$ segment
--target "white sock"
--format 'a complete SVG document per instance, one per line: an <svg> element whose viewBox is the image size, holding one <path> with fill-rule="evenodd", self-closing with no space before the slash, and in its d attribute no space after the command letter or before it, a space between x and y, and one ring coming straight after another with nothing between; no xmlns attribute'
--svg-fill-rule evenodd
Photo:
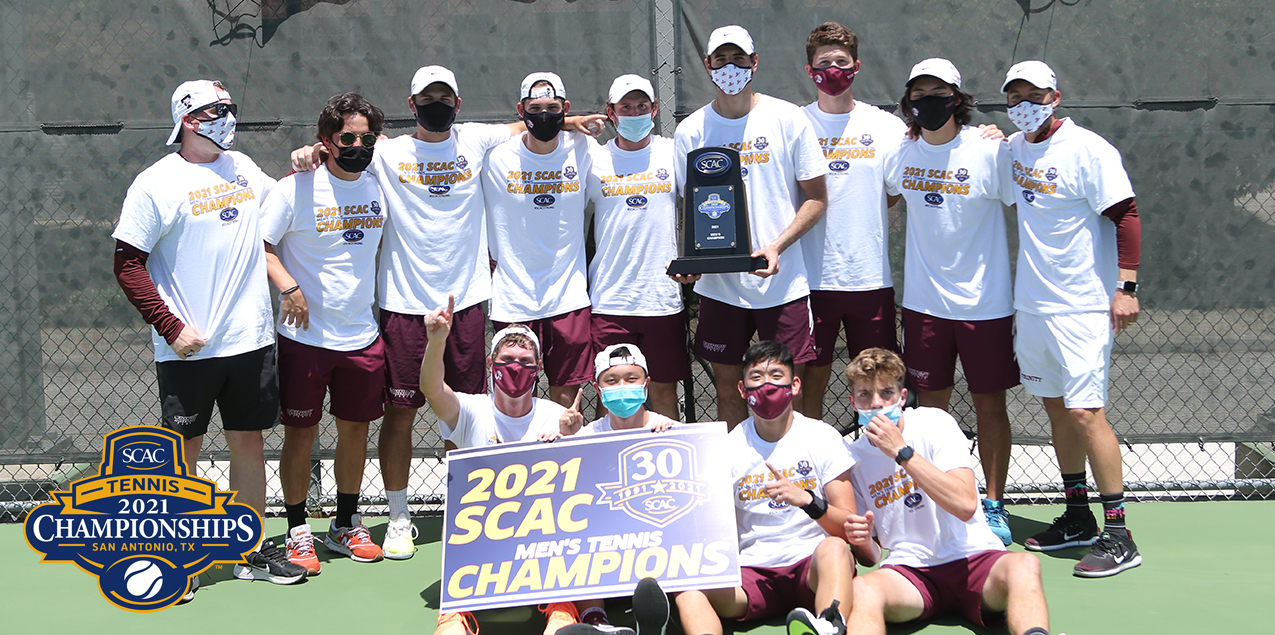
<svg viewBox="0 0 1275 635"><path fill-rule="evenodd" d="M407 497L406 488L399 490L386 490L389 505L388 516L392 519L402 516L408 516Z"/></svg>

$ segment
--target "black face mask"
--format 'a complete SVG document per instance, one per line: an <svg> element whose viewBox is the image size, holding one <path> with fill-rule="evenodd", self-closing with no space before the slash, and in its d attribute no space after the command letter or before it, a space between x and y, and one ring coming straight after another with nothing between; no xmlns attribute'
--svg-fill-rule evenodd
<svg viewBox="0 0 1275 635"><path fill-rule="evenodd" d="M448 131L452 126L456 116L456 108L440 101L435 101L424 105L416 104L416 121L426 131L438 133Z"/></svg>
<svg viewBox="0 0 1275 635"><path fill-rule="evenodd" d="M524 122L532 136L542 142L547 142L555 138L559 132L565 119L565 112L560 111L555 113L547 111L542 111L534 114L530 113L524 115Z"/></svg>
<svg viewBox="0 0 1275 635"><path fill-rule="evenodd" d="M918 125L927 130L934 131L942 127L952 115L956 107L958 99L954 94L950 96L931 96L910 100L912 111L912 118Z"/></svg>
<svg viewBox="0 0 1275 635"><path fill-rule="evenodd" d="M371 162L374 154L374 148L365 147L359 144L351 146L338 148L338 153L335 159L336 165L347 172L356 173L363 172Z"/></svg>

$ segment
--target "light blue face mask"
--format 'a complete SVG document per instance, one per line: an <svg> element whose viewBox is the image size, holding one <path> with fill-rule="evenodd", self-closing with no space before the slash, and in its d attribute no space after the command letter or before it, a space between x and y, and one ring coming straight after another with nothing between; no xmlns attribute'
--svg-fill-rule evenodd
<svg viewBox="0 0 1275 635"><path fill-rule="evenodd" d="M638 142L647 137L653 128L653 114L645 114L636 116L617 116L618 121L617 128L619 135L631 142Z"/></svg>
<svg viewBox="0 0 1275 635"><path fill-rule="evenodd" d="M862 410L858 411L858 420L861 426L866 427L876 415L881 414L889 418L897 427L902 415L901 401L892 405L876 409Z"/></svg>
<svg viewBox="0 0 1275 635"><path fill-rule="evenodd" d="M643 405L647 398L647 389L645 385L624 385L614 387L602 388L600 391L602 404L614 415L619 418L626 418L635 414Z"/></svg>

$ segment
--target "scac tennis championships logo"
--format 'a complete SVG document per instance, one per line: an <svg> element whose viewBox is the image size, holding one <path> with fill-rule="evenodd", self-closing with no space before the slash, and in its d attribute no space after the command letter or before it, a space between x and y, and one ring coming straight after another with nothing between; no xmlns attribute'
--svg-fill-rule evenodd
<svg viewBox="0 0 1275 635"><path fill-rule="evenodd" d="M188 475L179 435L169 430L152 426L131 426L106 434L100 474L73 483L70 491L52 492L56 500L32 509L25 523L25 536L30 547L43 555L42 562L70 562L99 579L100 591L109 602L129 611L152 612L172 606L187 592L191 578L217 563L238 563L259 545L262 537L262 519L251 507L233 502L234 493L218 491L214 482Z"/></svg>
<svg viewBox="0 0 1275 635"><path fill-rule="evenodd" d="M631 446L618 456L620 477L620 482L597 484L603 494L596 504L609 504L611 510L621 510L633 518L659 528L663 528L689 513L708 498L707 487L696 471L696 447L678 439L645 441Z"/></svg>

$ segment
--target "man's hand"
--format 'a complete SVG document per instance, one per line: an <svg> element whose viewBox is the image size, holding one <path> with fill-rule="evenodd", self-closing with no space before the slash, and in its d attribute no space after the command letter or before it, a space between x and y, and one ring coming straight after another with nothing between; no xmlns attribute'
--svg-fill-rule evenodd
<svg viewBox="0 0 1275 635"><path fill-rule="evenodd" d="M1140 312L1138 299L1134 295L1121 291L1117 291L1112 300L1110 313L1111 325L1117 336L1130 325L1136 323Z"/></svg>
<svg viewBox="0 0 1275 635"><path fill-rule="evenodd" d="M537 435L537 441L542 442L552 442L564 436L558 431L549 432L541 433Z"/></svg>
<svg viewBox="0 0 1275 635"><path fill-rule="evenodd" d="M691 284L697 282L702 276L702 274L669 274L669 277L674 281L680 284ZM667 273L668 268L671 266L672 262L667 263L665 268Z"/></svg>
<svg viewBox="0 0 1275 635"><path fill-rule="evenodd" d="M855 514L849 514L845 523L845 537L848 544L855 545L866 545L871 541L873 530L873 511L867 511L863 517Z"/></svg>
<svg viewBox="0 0 1275 635"><path fill-rule="evenodd" d="M449 294L448 305L445 309L436 309L426 314L424 321L428 340L445 340L448 336L452 325L454 309L454 295Z"/></svg>
<svg viewBox="0 0 1275 635"><path fill-rule="evenodd" d="M171 346L180 359L185 359L200 351L206 344L206 340L193 326L185 325Z"/></svg>
<svg viewBox="0 0 1275 635"><path fill-rule="evenodd" d="M302 290L298 289L288 294L281 294L280 298L281 304L281 314L280 319L281 323L308 330L309 321L308 306Z"/></svg>
<svg viewBox="0 0 1275 635"><path fill-rule="evenodd" d="M775 275L779 269L778 265L779 253L778 249L773 245L768 245L751 253L752 258L763 257L767 260L767 266L763 269L753 270L751 274L762 278L766 278Z"/></svg>
<svg viewBox="0 0 1275 635"><path fill-rule="evenodd" d="M782 475L775 467L766 461L766 466L771 472L775 480L765 485L764 490L767 496L777 502L786 503L793 507L803 507L812 503L814 498L811 493L799 488Z"/></svg>
<svg viewBox="0 0 1275 635"><path fill-rule="evenodd" d="M978 126L981 139L1000 140L1005 138L1004 133L995 124L983 124Z"/></svg>
<svg viewBox="0 0 1275 635"><path fill-rule="evenodd" d="M582 428L584 424L584 417L580 410L580 400L583 389L577 391L574 401L571 407L564 411L560 418L560 432L561 436L571 436L579 432Z"/></svg>
<svg viewBox="0 0 1275 635"><path fill-rule="evenodd" d="M660 433L665 432L673 428L677 423L676 421L666 419L652 423L649 429L655 433Z"/></svg>
<svg viewBox="0 0 1275 635"><path fill-rule="evenodd" d="M892 459L896 458L898 451L907 445L902 438L900 430L891 419L879 413L870 421L866 433L871 443Z"/></svg>
<svg viewBox="0 0 1275 635"><path fill-rule="evenodd" d="M604 124L607 118L602 114L594 114L590 115L571 116L564 119L563 126L564 130L580 132L595 137L599 136L604 128Z"/></svg>
<svg viewBox="0 0 1275 635"><path fill-rule="evenodd" d="M304 146L293 151L290 158L293 171L302 172L314 170L328 158L328 152L322 143L317 143L311 146Z"/></svg>

